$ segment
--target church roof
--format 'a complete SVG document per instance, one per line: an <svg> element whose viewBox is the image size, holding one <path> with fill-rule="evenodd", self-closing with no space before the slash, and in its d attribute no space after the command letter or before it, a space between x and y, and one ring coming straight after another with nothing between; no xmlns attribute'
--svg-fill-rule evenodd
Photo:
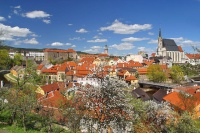
<svg viewBox="0 0 200 133"><path fill-rule="evenodd" d="M163 39L163 47L165 47L167 51L180 51L178 47L173 39Z"/></svg>

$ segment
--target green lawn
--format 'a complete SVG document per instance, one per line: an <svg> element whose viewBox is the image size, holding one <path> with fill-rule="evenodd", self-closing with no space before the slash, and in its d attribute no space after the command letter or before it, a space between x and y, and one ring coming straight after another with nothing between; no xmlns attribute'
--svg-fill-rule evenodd
<svg viewBox="0 0 200 133"><path fill-rule="evenodd" d="M3 124L0 124L0 133L24 133L24 132L23 128L19 127L16 127ZM29 130L25 133L42 133L39 131L33 130Z"/></svg>
<svg viewBox="0 0 200 133"><path fill-rule="evenodd" d="M0 123L0 133L25 133L23 129L23 127L10 126L5 124ZM72 132L59 128L55 126L54 129L54 131L52 132L57 133L72 133ZM46 133L46 132L35 130L31 130L29 129L25 132L28 133Z"/></svg>

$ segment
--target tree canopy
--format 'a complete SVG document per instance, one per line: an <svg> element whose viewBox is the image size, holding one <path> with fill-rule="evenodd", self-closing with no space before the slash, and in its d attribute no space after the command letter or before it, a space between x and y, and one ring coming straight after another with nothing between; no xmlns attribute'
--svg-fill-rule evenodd
<svg viewBox="0 0 200 133"><path fill-rule="evenodd" d="M173 65L170 69L170 75L174 83L179 83L184 80L184 75L183 70L180 66L176 65Z"/></svg>
<svg viewBox="0 0 200 133"><path fill-rule="evenodd" d="M161 66L157 64L154 64L150 65L147 69L147 75L150 81L157 82L164 82L166 79L167 78L165 73L161 67Z"/></svg>
<svg viewBox="0 0 200 133"><path fill-rule="evenodd" d="M3 49L1 50L0 51L0 59L1 57L0 62L0 69L7 69L10 65L11 62L8 51L4 49Z"/></svg>

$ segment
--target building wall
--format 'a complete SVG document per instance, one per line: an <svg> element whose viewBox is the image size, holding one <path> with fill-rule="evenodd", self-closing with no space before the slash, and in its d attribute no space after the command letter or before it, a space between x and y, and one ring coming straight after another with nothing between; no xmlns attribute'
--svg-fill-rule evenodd
<svg viewBox="0 0 200 133"><path fill-rule="evenodd" d="M55 60L53 59L59 58L68 59L69 58L76 59L77 57L77 53L75 52L71 53L65 52L44 52L44 60L47 61L50 59Z"/></svg>

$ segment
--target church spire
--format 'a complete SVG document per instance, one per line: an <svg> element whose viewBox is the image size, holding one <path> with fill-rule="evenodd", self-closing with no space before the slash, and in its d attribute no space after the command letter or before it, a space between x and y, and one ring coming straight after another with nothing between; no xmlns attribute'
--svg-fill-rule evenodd
<svg viewBox="0 0 200 133"><path fill-rule="evenodd" d="M161 33L161 29L159 27L159 37L162 37Z"/></svg>

